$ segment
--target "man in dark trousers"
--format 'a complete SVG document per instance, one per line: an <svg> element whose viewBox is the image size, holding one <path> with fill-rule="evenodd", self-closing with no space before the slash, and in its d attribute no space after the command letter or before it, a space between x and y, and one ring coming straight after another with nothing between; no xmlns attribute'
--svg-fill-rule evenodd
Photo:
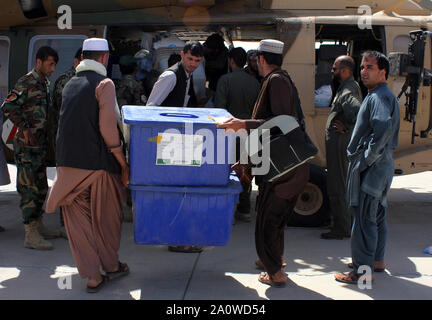
<svg viewBox="0 0 432 320"><path fill-rule="evenodd" d="M325 138L326 144L327 176L327 191L329 196L331 212L333 223L331 231L321 234L321 238L326 239L337 239L341 240L345 237L350 237L351 227L351 216L346 205L345 196L345 189L348 160L346 151L361 103L362 99L360 87L353 77L353 73L355 65L354 60L350 57L345 55L337 58L334 62L332 70L333 79L341 83L332 102L330 113L327 121Z"/></svg>
<svg viewBox="0 0 432 320"><path fill-rule="evenodd" d="M193 87L193 79L192 74L200 64L204 53L203 46L197 41L188 41L181 52L181 60L162 73L155 84L147 102L147 106L160 106L183 107L193 107L197 105L197 101ZM197 253L202 252L202 246L175 245L177 246L168 246L169 250L174 252Z"/></svg>
<svg viewBox="0 0 432 320"><path fill-rule="evenodd" d="M255 231L255 240L256 248L259 259L254 263L259 267L264 268L266 272L260 274L258 280L263 283L274 286L281 287L285 285L287 277L283 270L284 231L288 218L295 206L298 196L304 188L309 178L309 165L304 163L273 182L264 182L259 175L254 178L259 188L256 206L257 216ZM268 120L281 115L295 116L300 124L303 120L299 102L297 89L286 71L281 69L284 43L277 40L267 39L260 42L258 49L258 67L260 74L264 77L262 87L253 111L252 119L246 120L233 118L217 127L222 128L237 130L244 129L252 129L257 128Z"/></svg>
<svg viewBox="0 0 432 320"><path fill-rule="evenodd" d="M243 48L239 47L231 49L228 53L229 61L231 72L222 76L218 82L214 101L217 108L224 108L228 111L235 117L241 119L250 119L252 115L254 105L260 90L260 84L254 77L244 71L242 67L246 64L247 54ZM243 190L239 196L239 203L235 215L235 219L247 222L251 221L250 206L250 202L251 184L242 184ZM238 161L240 157L239 143L237 143L237 151L236 155Z"/></svg>

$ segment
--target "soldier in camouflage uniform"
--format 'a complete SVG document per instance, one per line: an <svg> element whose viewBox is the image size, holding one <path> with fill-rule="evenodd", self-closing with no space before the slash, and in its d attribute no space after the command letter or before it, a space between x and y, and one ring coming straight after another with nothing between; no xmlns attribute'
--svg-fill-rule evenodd
<svg viewBox="0 0 432 320"><path fill-rule="evenodd" d="M122 56L119 61L120 67L122 74L122 78L119 83L116 89L117 100L120 110L123 105L145 105L147 101L144 92L142 85L135 76L137 71L137 64L135 58L132 56Z"/></svg>
<svg viewBox="0 0 432 320"><path fill-rule="evenodd" d="M36 65L34 69L19 79L17 83L2 106L5 117L9 118L18 128L17 134L14 138L14 156L17 169L17 190L21 197L20 207L22 212L25 229L25 247L41 250L51 250L54 246L44 239L58 238L60 232L48 230L42 223L42 208L48 189L46 170L46 156L48 141L47 116L51 108L48 76L54 72L58 59L57 52L49 47L41 47L36 54Z"/></svg>

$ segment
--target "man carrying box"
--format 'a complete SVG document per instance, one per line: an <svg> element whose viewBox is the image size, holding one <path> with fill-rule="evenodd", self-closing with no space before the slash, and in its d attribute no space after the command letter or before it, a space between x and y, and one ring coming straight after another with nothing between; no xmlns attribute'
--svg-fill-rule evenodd
<svg viewBox="0 0 432 320"><path fill-rule="evenodd" d="M147 106L160 106L183 107L192 107L198 105L193 87L193 80L192 73L197 69L201 62L204 52L203 46L197 41L188 41L181 52L181 61L175 64L160 75L152 90L147 102ZM179 246L169 246L168 249L174 252L197 253L202 252L202 246L188 246L183 245Z"/></svg>
<svg viewBox="0 0 432 320"><path fill-rule="evenodd" d="M304 163L273 182L264 182L261 176L256 176L255 181L259 188L256 206L257 216L255 231L255 243L259 259L254 263L260 268L266 271L260 274L258 280L263 283L278 287L286 286L287 277L283 270L285 263L283 258L284 242L284 231L288 218L295 206L298 196L302 191L309 178L309 164ZM281 69L284 43L277 40L267 39L260 42L258 49L258 71L264 77L262 86L252 114L252 119L241 119L233 118L217 127L222 128L237 130L244 129L254 129L259 127L267 121L281 115L294 116L301 124L302 120L297 90L286 71Z"/></svg>
<svg viewBox="0 0 432 320"><path fill-rule="evenodd" d="M105 39L91 38L83 42L83 61L76 67L76 75L64 86L56 147L57 171L53 186L48 197L46 208L46 212L53 212L61 205L70 247L79 272L82 278L88 278L87 292L97 292L108 280L129 274L128 264L119 262L118 251L120 246L122 206L125 200L125 188L129 183L129 169L124 156L117 126L118 116L114 83L105 75L109 57L108 43ZM100 273L101 268L106 272L105 276Z"/></svg>

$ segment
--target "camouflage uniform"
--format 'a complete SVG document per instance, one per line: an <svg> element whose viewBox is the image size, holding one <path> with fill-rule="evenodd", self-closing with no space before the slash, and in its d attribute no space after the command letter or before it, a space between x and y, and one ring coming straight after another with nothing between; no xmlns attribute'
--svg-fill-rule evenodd
<svg viewBox="0 0 432 320"><path fill-rule="evenodd" d="M17 134L14 138L14 156L17 168L17 190L21 197L20 207L22 211L24 224L28 224L42 216L42 208L48 189L46 170L47 128L47 114L50 109L50 104L49 83L48 79L43 80L34 69L19 79L17 83L2 106L3 111L5 116L11 120L18 128ZM35 146L30 146L26 144L23 131L28 128L36 141Z"/></svg>
<svg viewBox="0 0 432 320"><path fill-rule="evenodd" d="M124 75L120 81L117 87L116 93L117 97L117 101L120 108L124 105L145 105L147 100L144 94L144 90L141 83L137 79L135 76L130 74L131 75Z"/></svg>

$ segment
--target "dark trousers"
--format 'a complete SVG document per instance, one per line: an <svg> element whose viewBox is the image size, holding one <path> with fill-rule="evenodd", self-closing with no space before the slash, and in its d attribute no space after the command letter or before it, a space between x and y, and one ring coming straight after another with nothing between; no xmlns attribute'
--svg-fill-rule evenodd
<svg viewBox="0 0 432 320"><path fill-rule="evenodd" d="M242 213L249 213L251 205L250 201L252 186L251 184L247 184L242 182L241 184L242 186L242 191L239 195L239 202L237 208L238 211ZM240 139L236 139L236 161L240 161Z"/></svg>
<svg viewBox="0 0 432 320"><path fill-rule="evenodd" d="M347 146L350 140L350 134L340 134L331 129L326 138L326 150L327 172L327 190L329 198L333 226L331 230L333 233L345 236L350 234L352 222L352 218L345 200L345 188L348 165L348 161L346 152Z"/></svg>
<svg viewBox="0 0 432 320"><path fill-rule="evenodd" d="M239 202L237 208L238 211L242 213L249 213L250 211L251 203L250 198L251 194L252 186L253 185L249 184L242 183L242 191L239 195Z"/></svg>
<svg viewBox="0 0 432 320"><path fill-rule="evenodd" d="M262 262L267 272L272 275L282 269L282 258L284 250L284 232L288 219L294 208L297 200L297 196L289 200L278 197L274 192L271 186L267 184L264 184L259 186L259 192L257 202L257 214L255 230L255 241L257 253L259 258Z"/></svg>
<svg viewBox="0 0 432 320"><path fill-rule="evenodd" d="M329 195L329 199L332 217L333 219L333 225L331 229L332 232L339 235L346 236L350 235L351 231L352 223L352 218L345 201L345 194L339 195Z"/></svg>

